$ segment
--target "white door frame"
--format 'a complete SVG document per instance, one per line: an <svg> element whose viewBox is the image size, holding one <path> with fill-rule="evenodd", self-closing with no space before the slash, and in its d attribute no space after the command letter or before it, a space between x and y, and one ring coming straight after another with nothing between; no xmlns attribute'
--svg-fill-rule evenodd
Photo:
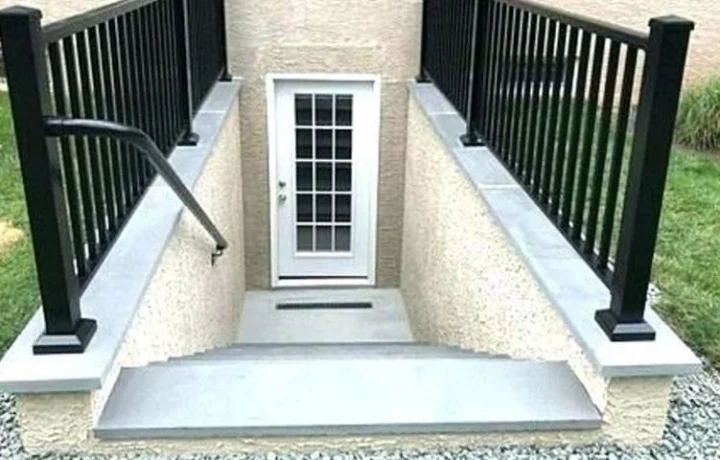
<svg viewBox="0 0 720 460"><path fill-rule="evenodd" d="M305 73L300 74L290 73L284 74L271 73L266 76L267 125L268 133L268 175L270 207L271 269L271 287L351 286L374 286L376 281L377 212L379 172L379 155L381 100L381 76L374 74L359 74ZM278 266L279 258L277 220L278 205L277 160L276 94L275 85L281 81L371 82L373 86L373 99L376 113L370 145L376 146L369 157L371 186L370 190L369 249L369 278L331 279L306 279L280 280Z"/></svg>

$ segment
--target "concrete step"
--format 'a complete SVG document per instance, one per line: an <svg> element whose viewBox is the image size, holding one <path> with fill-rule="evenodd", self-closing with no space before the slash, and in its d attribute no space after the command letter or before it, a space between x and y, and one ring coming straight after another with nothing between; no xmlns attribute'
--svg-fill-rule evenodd
<svg viewBox="0 0 720 460"><path fill-rule="evenodd" d="M312 344L237 344L229 347L216 349L188 356L172 358L168 360L167 365L176 365L189 362L210 362L232 360L286 360L309 359L381 359L456 358L460 359L477 358L481 357L491 359L508 357L447 346L440 346L422 343L398 343L364 343L328 344L324 343Z"/></svg>
<svg viewBox="0 0 720 460"><path fill-rule="evenodd" d="M95 435L101 439L202 438L246 436L367 435L432 433L466 433L598 429L601 423L600 415L570 368L564 363L516 361L501 359L451 359L447 358L371 359L359 359L231 360L197 364L192 362L174 366L153 365L141 368L123 369L95 428Z"/></svg>

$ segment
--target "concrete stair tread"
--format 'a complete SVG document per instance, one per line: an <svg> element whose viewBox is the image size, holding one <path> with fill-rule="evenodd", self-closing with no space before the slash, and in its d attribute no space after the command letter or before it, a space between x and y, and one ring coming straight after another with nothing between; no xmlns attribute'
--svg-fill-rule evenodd
<svg viewBox="0 0 720 460"><path fill-rule="evenodd" d="M355 359L359 358L374 359L444 358L508 358L506 356L474 351L448 346L440 346L421 343L409 343L398 342L394 343L308 344L239 344L182 357L171 358L166 365L175 365L188 362L210 362L230 360L286 360L309 359Z"/></svg>
<svg viewBox="0 0 720 460"><path fill-rule="evenodd" d="M195 438L271 435L297 436L310 435L351 435L525 431L598 429L601 422L600 415L570 368L564 363L516 361L501 359L360 359L268 361L244 360L170 366L153 365L141 368L123 369L95 428L95 435L102 439Z"/></svg>

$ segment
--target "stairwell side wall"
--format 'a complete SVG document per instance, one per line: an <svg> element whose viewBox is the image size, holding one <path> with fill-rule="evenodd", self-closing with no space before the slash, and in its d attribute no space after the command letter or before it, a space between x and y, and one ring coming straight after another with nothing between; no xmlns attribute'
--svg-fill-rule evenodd
<svg viewBox="0 0 720 460"><path fill-rule="evenodd" d="M450 345L524 359L568 362L603 415L603 430L595 434L597 439L630 444L649 444L661 438L668 409L672 377L604 378L595 367L510 241L479 192L431 123L452 123L450 113L440 114L432 122L421 107L416 90L410 99L406 157L406 183L401 287L416 340ZM497 184L487 186L498 190L508 186Z"/></svg>
<svg viewBox="0 0 720 460"><path fill-rule="evenodd" d="M212 267L209 248L215 247L212 239L189 211L183 211L163 254L102 388L94 392L23 394L18 396L18 411L23 443L28 452L65 451L93 451L96 447L91 431L122 368L139 366L230 344L235 338L241 304L245 291L243 217L239 120L239 101L236 100L225 119L212 151L193 190L195 196L229 242L229 248ZM184 152L180 149L173 154L182 156Z"/></svg>

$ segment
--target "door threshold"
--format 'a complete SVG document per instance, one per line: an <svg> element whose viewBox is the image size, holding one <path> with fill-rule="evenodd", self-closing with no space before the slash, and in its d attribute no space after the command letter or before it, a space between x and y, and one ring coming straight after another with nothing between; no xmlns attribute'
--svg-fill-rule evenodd
<svg viewBox="0 0 720 460"><path fill-rule="evenodd" d="M370 287L374 286L374 282L367 278L313 278L311 279L284 279L276 280L273 287L276 288L287 288L310 287Z"/></svg>

